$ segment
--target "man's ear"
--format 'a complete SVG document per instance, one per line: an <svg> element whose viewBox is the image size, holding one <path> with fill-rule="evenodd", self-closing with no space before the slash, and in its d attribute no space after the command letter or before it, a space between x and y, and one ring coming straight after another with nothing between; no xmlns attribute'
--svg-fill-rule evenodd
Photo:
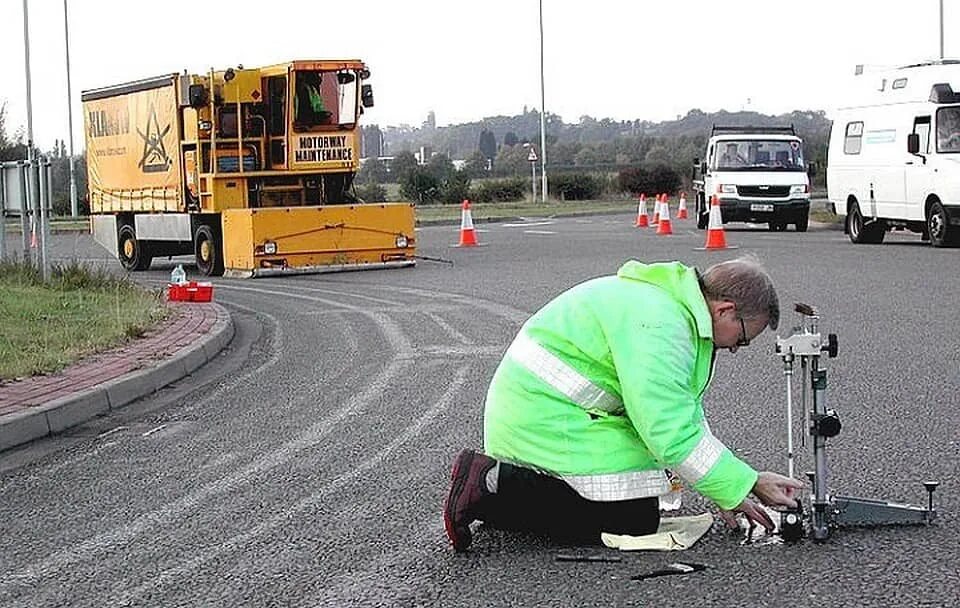
<svg viewBox="0 0 960 608"><path fill-rule="evenodd" d="M732 301L726 300L720 300L715 302L714 308L718 316L725 311L735 311L736 305Z"/></svg>

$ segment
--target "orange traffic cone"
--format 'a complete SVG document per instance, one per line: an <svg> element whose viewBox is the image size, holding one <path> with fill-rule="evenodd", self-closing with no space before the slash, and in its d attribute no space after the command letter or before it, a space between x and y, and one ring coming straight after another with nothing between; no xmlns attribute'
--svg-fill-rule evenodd
<svg viewBox="0 0 960 608"><path fill-rule="evenodd" d="M704 249L710 250L715 249L727 249L728 247L725 237L721 211L718 198L715 194L712 198L709 219L706 243Z"/></svg>
<svg viewBox="0 0 960 608"><path fill-rule="evenodd" d="M479 244L477 239L475 230L472 219L470 203L469 199L464 199L462 205L462 209L460 235L460 239L457 247L463 247L476 246Z"/></svg>
<svg viewBox="0 0 960 608"><path fill-rule="evenodd" d="M635 227L648 227L649 223L647 214L645 193L641 193L639 198L638 211Z"/></svg>
<svg viewBox="0 0 960 608"><path fill-rule="evenodd" d="M657 195L655 204L654 202L654 207L653 218L650 223L651 226L655 226L659 224L661 211L661 195Z"/></svg>
<svg viewBox="0 0 960 608"><path fill-rule="evenodd" d="M670 218L669 206L666 200L666 196L664 193L661 205L661 212L660 221L659 221L656 234L661 235L671 235L673 234L671 221Z"/></svg>
<svg viewBox="0 0 960 608"><path fill-rule="evenodd" d="M677 218L679 220L684 219L688 219L688 213L686 205L685 193L681 192L680 196L679 203Z"/></svg>

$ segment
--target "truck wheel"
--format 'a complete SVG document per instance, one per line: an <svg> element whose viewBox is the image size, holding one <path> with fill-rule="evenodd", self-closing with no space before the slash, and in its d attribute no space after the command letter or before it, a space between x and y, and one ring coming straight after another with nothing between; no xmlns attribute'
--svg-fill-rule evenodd
<svg viewBox="0 0 960 608"><path fill-rule="evenodd" d="M135 230L133 226L129 224L123 224L118 231L118 257L123 268L128 271L142 271L148 269L152 261L152 256L149 250L149 246L136 238Z"/></svg>
<svg viewBox="0 0 960 608"><path fill-rule="evenodd" d="M853 202L848 213L846 218L848 235L851 241L856 244L877 244L883 241L885 234L884 224L877 222L867 225L861 213L857 202Z"/></svg>
<svg viewBox="0 0 960 608"><path fill-rule="evenodd" d="M199 271L206 276L221 276L224 271L224 265L221 242L218 231L205 224L198 227L194 239L196 263Z"/></svg>
<svg viewBox="0 0 960 608"><path fill-rule="evenodd" d="M931 244L935 247L950 247L960 244L960 231L956 228L951 227L949 223L949 217L941 203L937 201L931 206L927 220L927 232Z"/></svg>
<svg viewBox="0 0 960 608"><path fill-rule="evenodd" d="M697 197L696 207L697 219L697 228L702 230L707 228L709 221L709 216L708 209L705 202L705 198L703 194L698 194Z"/></svg>
<svg viewBox="0 0 960 608"><path fill-rule="evenodd" d="M806 232L808 228L809 220L809 214L810 213L806 212L799 218L795 225L797 232Z"/></svg>

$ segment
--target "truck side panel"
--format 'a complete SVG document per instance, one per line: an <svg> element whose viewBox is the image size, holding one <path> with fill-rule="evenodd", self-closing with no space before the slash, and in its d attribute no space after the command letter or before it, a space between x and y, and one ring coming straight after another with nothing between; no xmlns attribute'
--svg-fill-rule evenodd
<svg viewBox="0 0 960 608"><path fill-rule="evenodd" d="M125 211L158 212L169 211L183 211L181 168L179 160L179 131L176 90L172 79L168 85L83 101L91 211L96 214Z"/></svg>

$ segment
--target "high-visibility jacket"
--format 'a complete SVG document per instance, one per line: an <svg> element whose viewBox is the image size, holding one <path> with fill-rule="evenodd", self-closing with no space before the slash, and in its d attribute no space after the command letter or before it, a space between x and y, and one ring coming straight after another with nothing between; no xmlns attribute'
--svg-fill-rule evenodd
<svg viewBox="0 0 960 608"><path fill-rule="evenodd" d="M712 319L695 269L676 263L645 264L630 260L615 275L587 281L556 297L526 322L500 362L487 392L484 420L484 445L488 455L561 477L586 499L602 501L623 500L667 494L670 488L664 469L677 473L687 485L726 509L736 507L748 494L757 480L757 472L737 457L709 431L701 400L710 380L714 354Z"/></svg>

